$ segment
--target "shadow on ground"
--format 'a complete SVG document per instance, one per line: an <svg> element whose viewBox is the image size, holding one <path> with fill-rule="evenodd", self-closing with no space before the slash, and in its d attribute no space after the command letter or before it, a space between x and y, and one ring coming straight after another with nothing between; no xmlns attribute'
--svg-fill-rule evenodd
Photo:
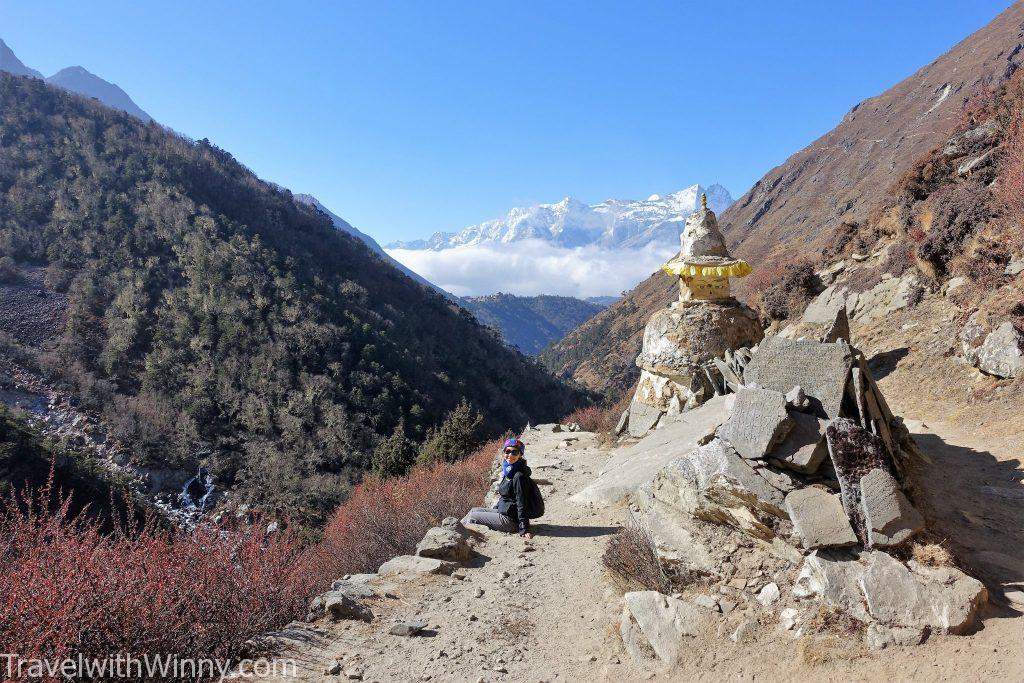
<svg viewBox="0 0 1024 683"><path fill-rule="evenodd" d="M871 357L868 361L868 365L875 380L879 380L891 374L897 367L900 361L910 353L910 349L907 346L894 349L878 353Z"/></svg>
<svg viewBox="0 0 1024 683"><path fill-rule="evenodd" d="M585 526L546 524L534 524L533 531L538 535L561 537L586 538L609 535L616 533L620 527L600 526Z"/></svg>
<svg viewBox="0 0 1024 683"><path fill-rule="evenodd" d="M918 479L918 490L924 490L927 504L933 514L935 531L949 539L954 545L960 558L991 588L999 589L1024 584L1024 472L1019 459L1000 460L991 453L948 443L935 433L921 433L912 435L918 445L933 461L933 465L924 465Z"/></svg>

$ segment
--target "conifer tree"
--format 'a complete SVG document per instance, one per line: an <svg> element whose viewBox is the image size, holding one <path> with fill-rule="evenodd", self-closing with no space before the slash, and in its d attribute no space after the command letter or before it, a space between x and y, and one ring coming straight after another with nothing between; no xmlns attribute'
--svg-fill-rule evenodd
<svg viewBox="0 0 1024 683"><path fill-rule="evenodd" d="M416 444L406 436L404 417L401 417L391 436L380 443L375 449L372 456L372 468L374 473L383 477L404 475L416 459Z"/></svg>
<svg viewBox="0 0 1024 683"><path fill-rule="evenodd" d="M439 461L454 462L467 456L480 445L480 429L484 418L475 411L469 402L463 397L458 406L447 417L438 430L430 432L416 462L427 463Z"/></svg>

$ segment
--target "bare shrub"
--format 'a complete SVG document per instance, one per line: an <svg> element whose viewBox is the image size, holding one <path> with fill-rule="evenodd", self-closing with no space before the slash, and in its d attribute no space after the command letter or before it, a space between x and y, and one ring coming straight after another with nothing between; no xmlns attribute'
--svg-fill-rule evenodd
<svg viewBox="0 0 1024 683"><path fill-rule="evenodd" d="M496 453L500 451L502 441L496 440L482 447L467 457L456 462L439 461L413 467L406 476L382 478L371 475L354 488L350 496L334 513L325 528L323 541L327 554L332 556L333 575L374 571L384 562L394 556L411 553L429 528L436 525L449 516L461 517L472 507L481 503L487 488Z"/></svg>
<svg viewBox="0 0 1024 683"><path fill-rule="evenodd" d="M609 434L615 427L622 413L630 404L633 392L625 392L617 401L601 406L594 406L578 409L563 418L562 424L578 423L585 431L597 433L603 435Z"/></svg>
<svg viewBox="0 0 1024 683"><path fill-rule="evenodd" d="M17 493L0 506L0 620L0 649L26 657L56 659L80 653L87 658L104 658L120 652L234 659L247 651L246 641L262 632L279 627L302 614L309 596L330 581L313 557L314 548L302 549L296 532L288 528L268 536L260 523L235 527L203 527L191 532L161 529L151 522L138 527L124 526L114 534L102 534L96 522L69 514L71 498L52 493L49 485L37 492Z"/></svg>
<svg viewBox="0 0 1024 683"><path fill-rule="evenodd" d="M945 273L950 260L960 253L967 239L992 218L993 212L990 190L979 183L973 182L965 182L941 190L934 195L935 211L932 227L918 247L918 255L935 266L940 274Z"/></svg>
<svg viewBox="0 0 1024 683"><path fill-rule="evenodd" d="M844 637L860 639L863 635L866 628L866 624L842 610L826 606L820 605L807 622L808 629L813 632L832 634Z"/></svg>
<svg viewBox="0 0 1024 683"><path fill-rule="evenodd" d="M634 520L618 530L609 540L602 558L603 563L606 567L627 580L634 582L647 589L667 593L671 590L670 582L662 570L656 554L654 541L649 531Z"/></svg>

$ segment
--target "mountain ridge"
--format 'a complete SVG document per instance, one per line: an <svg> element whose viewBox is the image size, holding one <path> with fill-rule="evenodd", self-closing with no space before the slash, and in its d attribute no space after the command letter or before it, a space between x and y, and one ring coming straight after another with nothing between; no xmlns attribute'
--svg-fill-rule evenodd
<svg viewBox="0 0 1024 683"><path fill-rule="evenodd" d="M687 215L698 207L701 192L707 192L709 204L716 211L725 210L734 200L723 186L715 184L706 187L695 184L668 195L652 195L645 200L610 199L590 205L569 196L558 202L513 208L503 217L482 222L457 232L437 232L426 240L396 241L385 246L389 249L423 249L440 250L463 246L512 242L528 239L540 239L561 247L575 247L593 245L610 248L638 248L654 242L675 241Z"/></svg>

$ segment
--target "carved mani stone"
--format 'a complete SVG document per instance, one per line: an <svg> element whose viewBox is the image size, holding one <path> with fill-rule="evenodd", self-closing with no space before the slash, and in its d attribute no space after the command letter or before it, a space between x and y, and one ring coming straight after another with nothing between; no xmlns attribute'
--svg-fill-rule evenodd
<svg viewBox="0 0 1024 683"><path fill-rule="evenodd" d="M844 418L838 418L829 422L826 428L826 438L829 452L840 486L842 504L862 545L868 546L868 535L862 505L861 478L874 469L889 470L889 465L884 444L880 438L863 429L852 420Z"/></svg>
<svg viewBox="0 0 1024 683"><path fill-rule="evenodd" d="M729 418L722 426L719 433L724 440L730 443L739 455L748 459L764 458L772 449L784 439L792 427L793 423L786 410L786 400L784 394L777 391L755 388L743 388L736 396Z"/></svg>
<svg viewBox="0 0 1024 683"><path fill-rule="evenodd" d="M849 374L854 362L854 355L851 347L844 342L832 343L822 343L804 340L791 340L775 336L762 343L744 370L744 380L746 384L785 393L799 384L810 399L813 408L820 411L829 418L835 418L839 416Z"/></svg>

